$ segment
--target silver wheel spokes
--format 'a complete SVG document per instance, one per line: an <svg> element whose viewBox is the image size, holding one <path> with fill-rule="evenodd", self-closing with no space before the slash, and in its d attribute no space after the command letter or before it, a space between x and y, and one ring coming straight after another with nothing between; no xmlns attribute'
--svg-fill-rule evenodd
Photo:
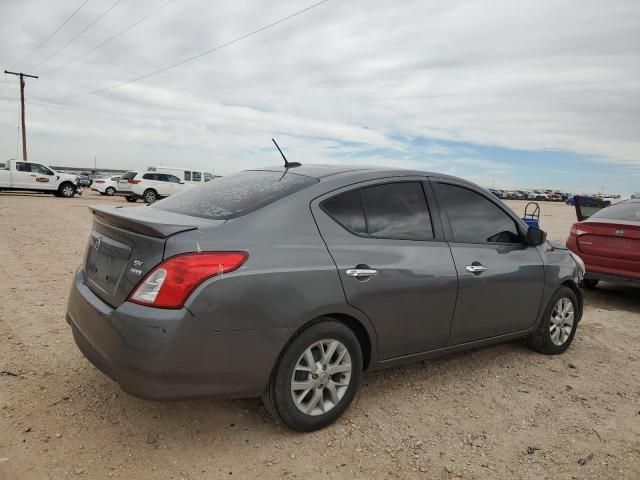
<svg viewBox="0 0 640 480"><path fill-rule="evenodd" d="M565 297L558 300L555 305L551 314L550 323L550 333L551 339L554 344L559 346L564 344L570 336L574 322L574 308L570 299Z"/></svg>
<svg viewBox="0 0 640 480"><path fill-rule="evenodd" d="M349 353L346 347L339 341L332 339L323 339L313 344L305 350L299 358L294 369L291 381L291 392L292 398L298 410L307 415L316 416L326 413L335 407L347 391L350 383L352 367Z"/></svg>

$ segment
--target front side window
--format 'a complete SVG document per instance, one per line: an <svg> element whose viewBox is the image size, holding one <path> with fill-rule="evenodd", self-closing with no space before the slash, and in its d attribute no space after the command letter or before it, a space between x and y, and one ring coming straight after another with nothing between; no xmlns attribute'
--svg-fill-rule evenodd
<svg viewBox="0 0 640 480"><path fill-rule="evenodd" d="M212 175L208 173L204 173L204 181L207 182L212 181L214 179L213 175Z"/></svg>
<svg viewBox="0 0 640 480"><path fill-rule="evenodd" d="M202 176L201 172L197 172L195 171L193 172L192 173L192 181L197 182L201 182L202 178Z"/></svg>
<svg viewBox="0 0 640 480"><path fill-rule="evenodd" d="M464 243L521 243L521 239L514 220L495 204L483 196L469 189L449 184L439 183L438 188L438 205L445 210L451 226L454 241Z"/></svg>
<svg viewBox="0 0 640 480"><path fill-rule="evenodd" d="M164 180L173 183L180 183L180 179L176 176L167 174L166 176L165 174L166 180Z"/></svg>
<svg viewBox="0 0 640 480"><path fill-rule="evenodd" d="M43 175L53 175L53 172L46 167L39 164L31 164L31 172Z"/></svg>
<svg viewBox="0 0 640 480"><path fill-rule="evenodd" d="M337 195L323 202L322 207L331 217L345 228L355 234L377 238L415 240L426 240L434 238L430 216L421 182L396 182L361 188Z"/></svg>

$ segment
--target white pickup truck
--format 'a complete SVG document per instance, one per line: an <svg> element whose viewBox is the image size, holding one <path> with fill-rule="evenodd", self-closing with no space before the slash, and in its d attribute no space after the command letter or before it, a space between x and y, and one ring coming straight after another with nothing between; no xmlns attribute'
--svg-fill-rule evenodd
<svg viewBox="0 0 640 480"><path fill-rule="evenodd" d="M46 192L59 196L69 198L73 197L78 189L78 176L74 175L57 172L46 166L37 163L11 160L5 163L4 168L0 168L0 190L16 190Z"/></svg>

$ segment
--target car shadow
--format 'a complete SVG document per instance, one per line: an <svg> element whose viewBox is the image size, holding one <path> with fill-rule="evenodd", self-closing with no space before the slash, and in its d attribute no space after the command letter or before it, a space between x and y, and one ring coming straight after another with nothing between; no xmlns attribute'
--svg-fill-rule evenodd
<svg viewBox="0 0 640 480"><path fill-rule="evenodd" d="M585 307L594 307L611 311L618 311L622 310L632 313L640 313L640 288L622 284L617 284L605 282L600 282L596 288L592 289L582 289Z"/></svg>

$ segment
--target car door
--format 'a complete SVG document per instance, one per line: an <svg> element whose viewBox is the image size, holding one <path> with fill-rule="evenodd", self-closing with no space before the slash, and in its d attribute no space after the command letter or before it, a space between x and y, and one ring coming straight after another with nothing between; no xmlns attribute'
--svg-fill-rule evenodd
<svg viewBox="0 0 640 480"><path fill-rule="evenodd" d="M450 250L444 238L440 220L431 214L425 194L433 198L428 185L423 178L378 180L344 188L312 201L312 211L320 232L336 265L348 304L366 313L377 331L379 359L384 360L439 348L445 344L449 334L457 290L457 277Z"/></svg>
<svg viewBox="0 0 640 480"><path fill-rule="evenodd" d="M32 166L31 162L16 162L15 169L11 173L11 182L13 188L23 188L25 189L36 188L36 180L37 174L31 172Z"/></svg>
<svg viewBox="0 0 640 480"><path fill-rule="evenodd" d="M56 190L56 178L55 174L52 170L45 166L40 164L32 163L31 166L31 177L33 185L35 185L35 188L47 190Z"/></svg>
<svg viewBox="0 0 640 480"><path fill-rule="evenodd" d="M167 183L166 187L168 192L167 195L172 195L184 190L186 184L180 180L180 178L174 175L167 174L166 177Z"/></svg>
<svg viewBox="0 0 640 480"><path fill-rule="evenodd" d="M537 318L543 294L544 280L544 269L541 257L536 247L526 245L524 241L526 229L507 208L498 201L494 201L489 194L470 185L451 180L433 179L432 181L445 233L449 243L459 278L459 290L448 345L454 345L524 330L533 325Z"/></svg>

